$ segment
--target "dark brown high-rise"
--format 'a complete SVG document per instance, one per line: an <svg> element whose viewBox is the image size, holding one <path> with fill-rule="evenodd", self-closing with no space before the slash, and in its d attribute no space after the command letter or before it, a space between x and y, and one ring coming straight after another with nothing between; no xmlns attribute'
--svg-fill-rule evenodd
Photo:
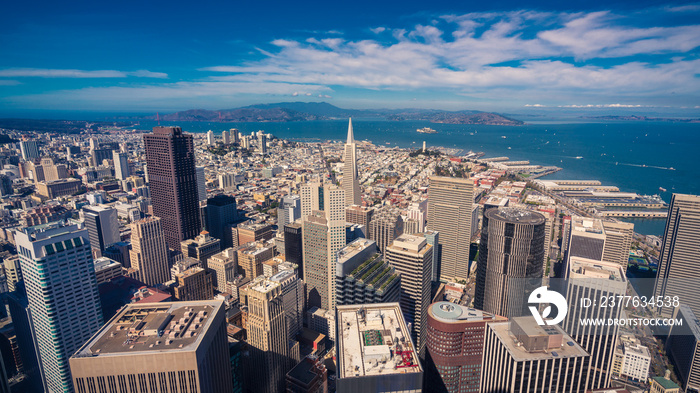
<svg viewBox="0 0 700 393"><path fill-rule="evenodd" d="M192 135L183 133L181 127L154 127L152 134L144 135L144 142L147 159L147 167L150 191L154 215L161 218L162 227L168 247L174 250L179 250L181 241L193 238L198 235L201 229L198 198L193 140Z"/></svg>

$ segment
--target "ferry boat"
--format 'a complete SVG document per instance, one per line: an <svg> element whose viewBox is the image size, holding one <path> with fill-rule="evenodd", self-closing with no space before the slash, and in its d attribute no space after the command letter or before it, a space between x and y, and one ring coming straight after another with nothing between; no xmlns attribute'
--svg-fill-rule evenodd
<svg viewBox="0 0 700 393"><path fill-rule="evenodd" d="M659 187L659 190L662 192L667 192L667 190L665 188L661 187Z"/></svg>
<svg viewBox="0 0 700 393"><path fill-rule="evenodd" d="M418 133L422 133L433 134L437 133L437 131L428 127L424 127L416 130Z"/></svg>

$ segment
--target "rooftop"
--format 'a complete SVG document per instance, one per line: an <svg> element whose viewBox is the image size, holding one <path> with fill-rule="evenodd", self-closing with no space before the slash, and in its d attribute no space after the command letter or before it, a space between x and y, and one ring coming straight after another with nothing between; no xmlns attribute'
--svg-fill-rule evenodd
<svg viewBox="0 0 700 393"><path fill-rule="evenodd" d="M373 304L338 306L337 311L338 341L338 378L346 378L377 375L386 375L422 372L422 368L398 303Z"/></svg>
<svg viewBox="0 0 700 393"><path fill-rule="evenodd" d="M287 375L298 381L299 381L305 385L310 385L313 381L318 375L317 373L313 371L317 361L315 357L311 357L310 359L304 359L293 368L289 371Z"/></svg>
<svg viewBox="0 0 700 393"><path fill-rule="evenodd" d="M428 310L429 314L435 319L442 322L453 323L457 323L467 321L493 321L500 320L501 317L486 312L445 301L432 303Z"/></svg>
<svg viewBox="0 0 700 393"><path fill-rule="evenodd" d="M358 238L350 243L342 249L338 251L337 258L337 263L343 263L347 261L364 250L370 247L374 247L375 241L363 238Z"/></svg>
<svg viewBox="0 0 700 393"><path fill-rule="evenodd" d="M593 260L580 257L572 256L570 259L570 269L569 278L591 278L606 279L618 282L626 282L626 277L623 268L618 264Z"/></svg>
<svg viewBox="0 0 700 393"><path fill-rule="evenodd" d="M426 237L407 234L403 234L394 240L394 241L390 247L397 247L416 252L418 252L423 248L426 243Z"/></svg>
<svg viewBox="0 0 700 393"><path fill-rule="evenodd" d="M657 376L658 377L653 377L652 379L659 384L662 388L667 389L678 389L679 387L676 383L668 379L663 377Z"/></svg>
<svg viewBox="0 0 700 393"><path fill-rule="evenodd" d="M604 230L602 222L600 219L588 218L577 216L573 216L571 222L571 227L573 231L584 232L595 234L603 234Z"/></svg>
<svg viewBox="0 0 700 393"><path fill-rule="evenodd" d="M200 342L203 335L211 326L211 318L224 304L220 301L194 301L188 302L129 304L116 315L76 353L73 357L104 356L112 356L145 352L191 351L196 349Z"/></svg>
<svg viewBox="0 0 700 393"><path fill-rule="evenodd" d="M555 325L547 326L554 334L562 336L561 345L550 350L542 351L529 351L519 342L511 331L511 322L503 322L501 323L493 323L488 325L499 338L513 359L517 361L525 361L588 356L587 352L559 327ZM532 323L521 323L519 326L524 329L525 334L534 336L541 335L551 335L545 328L536 324L534 318L528 317L520 317L531 319Z"/></svg>
<svg viewBox="0 0 700 393"><path fill-rule="evenodd" d="M483 214L490 219L495 219L509 223L530 224L534 225L543 224L545 221L545 217L540 213L530 210L520 209L516 208L504 207L505 208L489 209Z"/></svg>

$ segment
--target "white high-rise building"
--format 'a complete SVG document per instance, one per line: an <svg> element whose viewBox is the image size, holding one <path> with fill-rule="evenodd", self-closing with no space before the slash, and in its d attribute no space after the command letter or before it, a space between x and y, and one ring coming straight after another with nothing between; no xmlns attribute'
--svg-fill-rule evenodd
<svg viewBox="0 0 700 393"><path fill-rule="evenodd" d="M357 157L357 146L354 139L352 122L351 119L349 120L347 141L345 145L344 157L343 180L343 188L345 192L345 205L348 206L361 204L361 194L358 180Z"/></svg>
<svg viewBox="0 0 700 393"><path fill-rule="evenodd" d="M207 144L210 145L214 145L214 138L215 140L214 134L212 130L209 130L207 133Z"/></svg>
<svg viewBox="0 0 700 393"><path fill-rule="evenodd" d="M237 183L236 178L238 174L232 173L222 173L218 175L219 188L228 191L235 190Z"/></svg>
<svg viewBox="0 0 700 393"><path fill-rule="evenodd" d="M44 376L45 392L74 392L69 363L70 356L102 326L102 314L88 232L78 225L66 225L60 222L24 228L15 232L15 239L20 259L39 354Z"/></svg>
<svg viewBox="0 0 700 393"><path fill-rule="evenodd" d="M32 140L28 141L20 141L20 148L21 154L23 159L27 161L40 157L38 146L36 141Z"/></svg>
<svg viewBox="0 0 700 393"><path fill-rule="evenodd" d="M301 218L301 198L297 195L288 195L284 197L280 206L278 209L278 227L281 228L285 225L295 221Z"/></svg>
<svg viewBox="0 0 700 393"><path fill-rule="evenodd" d="M125 180L130 176L128 158L128 153L121 153L115 150L113 153L113 159L115 171L115 177L120 180Z"/></svg>
<svg viewBox="0 0 700 393"><path fill-rule="evenodd" d="M222 137L224 145L225 144L229 144L230 142L230 136L229 131L224 130L222 133Z"/></svg>

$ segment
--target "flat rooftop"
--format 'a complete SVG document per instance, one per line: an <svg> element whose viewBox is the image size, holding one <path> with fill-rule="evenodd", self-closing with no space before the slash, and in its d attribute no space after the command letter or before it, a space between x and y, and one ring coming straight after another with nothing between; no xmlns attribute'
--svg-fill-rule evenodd
<svg viewBox="0 0 700 393"><path fill-rule="evenodd" d="M340 330L337 334L338 348L338 378L347 378L368 376L415 373L423 371L400 308L398 303L372 304L341 306L337 306L337 325Z"/></svg>
<svg viewBox="0 0 700 393"><path fill-rule="evenodd" d="M375 241L363 238L358 238L350 243L346 246L338 251L337 258L337 263L344 263L358 254L369 247L375 248Z"/></svg>
<svg viewBox="0 0 700 393"><path fill-rule="evenodd" d="M618 264L588 259L580 257L572 256L570 259L570 269L569 278L591 278L606 279L618 282L627 282L626 277L622 267Z"/></svg>
<svg viewBox="0 0 700 393"><path fill-rule="evenodd" d="M468 321L492 321L505 319L490 313L449 302L442 301L431 304L428 311L436 320L448 323L456 323Z"/></svg>
<svg viewBox="0 0 700 393"><path fill-rule="evenodd" d="M555 325L547 326L548 329L556 329L558 334L563 335L562 346L547 351L529 352L519 343L511 332L510 328L511 322L501 322L499 323L492 323L488 325L498 337L512 357L517 361L542 360L547 359L566 358L588 356L587 352L559 327ZM533 326L527 326L521 325L525 330L527 334L536 335L541 333L537 328L543 329L535 323L533 318Z"/></svg>
<svg viewBox="0 0 700 393"><path fill-rule="evenodd" d="M484 214L490 219L494 219L510 223L529 224L536 225L545 223L545 217L541 214L534 211L516 208L504 207L503 208L491 209L487 210Z"/></svg>
<svg viewBox="0 0 700 393"><path fill-rule="evenodd" d="M406 249L411 251L418 252L423 248L426 243L426 240L424 236L420 236L408 234L403 234L396 238L390 247Z"/></svg>
<svg viewBox="0 0 700 393"><path fill-rule="evenodd" d="M601 220L594 218L589 218L577 216L573 216L571 220L571 227L573 231L581 232L585 232L593 234L603 234L604 228Z"/></svg>
<svg viewBox="0 0 700 393"><path fill-rule="evenodd" d="M112 356L145 352L194 351L198 346L204 333L211 327L212 317L224 303L220 301L194 301L190 302L129 304L116 315L73 356L77 357Z"/></svg>

